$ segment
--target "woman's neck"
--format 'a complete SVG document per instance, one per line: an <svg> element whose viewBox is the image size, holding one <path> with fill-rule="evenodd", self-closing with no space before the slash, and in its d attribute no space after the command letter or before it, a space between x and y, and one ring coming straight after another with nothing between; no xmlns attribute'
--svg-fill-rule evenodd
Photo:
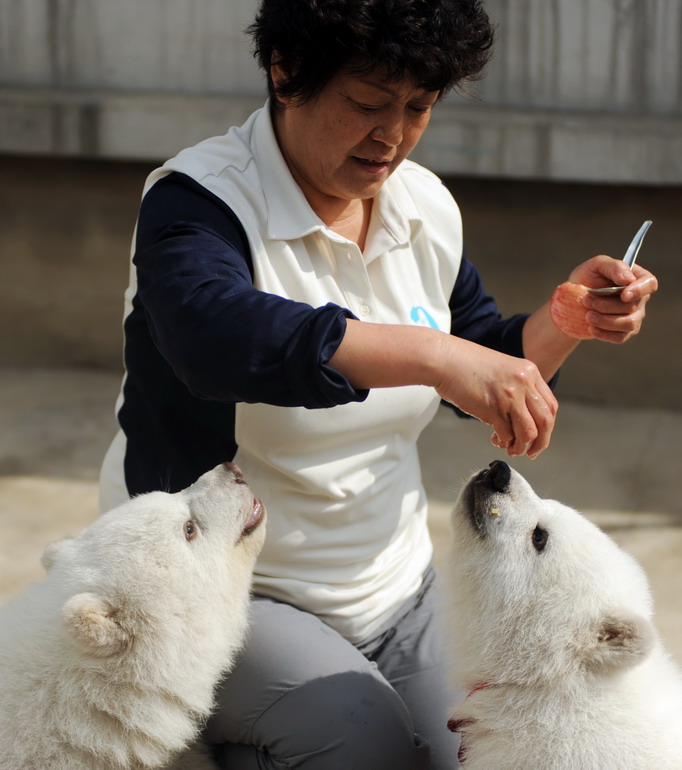
<svg viewBox="0 0 682 770"><path fill-rule="evenodd" d="M360 200L350 201L346 207L333 212L327 212L327 216L322 215L319 211L315 211L332 231L356 243L362 252L364 251L372 210L372 199Z"/></svg>

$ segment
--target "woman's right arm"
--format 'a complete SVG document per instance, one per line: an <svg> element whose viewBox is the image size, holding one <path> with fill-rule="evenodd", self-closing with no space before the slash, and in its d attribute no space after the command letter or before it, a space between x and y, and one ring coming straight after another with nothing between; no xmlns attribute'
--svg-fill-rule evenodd
<svg viewBox="0 0 682 770"><path fill-rule="evenodd" d="M254 287L248 242L236 217L223 202L189 177L174 173L157 182L143 198L138 221L134 262L137 278L136 317L145 323L154 344L176 376L195 395L209 400L231 402L241 401L316 408L363 400L368 392L353 388L350 383L327 363L345 333L348 310L332 304L317 308L258 290Z"/></svg>
<svg viewBox="0 0 682 770"><path fill-rule="evenodd" d="M387 387L420 384L434 387L440 396L493 428L493 443L513 455L527 454L534 458L548 446L558 407L555 397L535 365L530 361L501 353L465 339L425 327L374 324L349 319L345 335L329 363L346 377L357 388Z"/></svg>

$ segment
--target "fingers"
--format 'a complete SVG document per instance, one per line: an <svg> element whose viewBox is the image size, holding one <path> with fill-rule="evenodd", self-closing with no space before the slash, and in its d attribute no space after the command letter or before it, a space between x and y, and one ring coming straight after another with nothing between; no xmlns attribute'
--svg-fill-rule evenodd
<svg viewBox="0 0 682 770"><path fill-rule="evenodd" d="M590 259L576 267L570 274L569 281L591 287L603 287L614 285L626 287L621 294L624 301L633 301L654 293L658 288L657 278L650 272L641 266L636 264L630 268L621 259L614 259L605 255L600 255Z"/></svg>
<svg viewBox="0 0 682 770"><path fill-rule="evenodd" d="M534 459L549 446L558 408L558 403L551 390L531 363L521 375L522 379L530 374L532 381L528 383L522 381L522 387L508 389L507 393L510 397L506 413L499 414L493 423L494 431L491 441L494 445L505 450L511 456L527 455Z"/></svg>
<svg viewBox="0 0 682 770"><path fill-rule="evenodd" d="M624 289L620 296L610 297L599 297L591 294L585 298L584 303L586 310L585 320L593 337L600 340L617 344L621 344L640 332L646 313L646 304L657 287L657 282L654 276L647 274L628 287L628 295Z"/></svg>
<svg viewBox="0 0 682 770"><path fill-rule="evenodd" d="M634 281L636 277L632 269L620 259L616 259L603 255L599 255L586 263L595 278L599 280L598 284L591 283L587 285L628 285Z"/></svg>
<svg viewBox="0 0 682 770"><path fill-rule="evenodd" d="M658 290L658 282L655 276L643 267L635 265L631 270L625 266L625 270L630 273L631 279L618 296L601 296L589 294L583 298L583 305L586 310L585 321L588 325L588 331L593 337L602 341L618 344L626 342L640 331L646 312L645 307L652 294ZM597 257L580 267L588 265L600 271L601 275L609 274L616 283L624 278L618 278L614 271L619 261L603 257Z"/></svg>
<svg viewBox="0 0 682 770"><path fill-rule="evenodd" d="M603 314L592 312L585 314L589 330L594 339L617 344L622 344L640 332L645 315L643 304L638 310L623 316Z"/></svg>
<svg viewBox="0 0 682 770"><path fill-rule="evenodd" d="M556 418L558 407L558 403L550 391L553 401L549 402L539 397L530 400L527 404L529 411L532 415L538 430L536 438L526 447L526 453L532 459L534 459L549 446L550 441Z"/></svg>
<svg viewBox="0 0 682 770"><path fill-rule="evenodd" d="M652 273L639 266L635 265L632 270L636 277L632 283L627 284L625 289L620 293L620 299L625 302L635 302L641 299L648 298L658 290L658 280Z"/></svg>
<svg viewBox="0 0 682 770"><path fill-rule="evenodd" d="M569 281L575 283L596 287L615 285L627 285L635 280L635 273L624 262L605 255L598 255L577 266L570 274Z"/></svg>
<svg viewBox="0 0 682 770"><path fill-rule="evenodd" d="M511 414L511 419L513 438L505 448L510 456L521 455L525 454L534 459L549 446L556 417L556 410L545 399L536 395L527 397L524 403L514 405Z"/></svg>

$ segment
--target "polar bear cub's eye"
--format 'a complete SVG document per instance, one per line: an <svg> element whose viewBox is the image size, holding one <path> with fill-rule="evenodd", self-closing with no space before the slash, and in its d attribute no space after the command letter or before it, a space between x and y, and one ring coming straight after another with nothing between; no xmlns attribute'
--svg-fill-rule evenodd
<svg viewBox="0 0 682 770"><path fill-rule="evenodd" d="M198 532L197 528L195 524L192 520L187 520L184 525L184 532L186 540L190 541L194 539Z"/></svg>
<svg viewBox="0 0 682 770"><path fill-rule="evenodd" d="M535 528L532 534L532 542L535 549L540 552L544 549L547 543L549 536L548 531L544 529L538 524Z"/></svg>

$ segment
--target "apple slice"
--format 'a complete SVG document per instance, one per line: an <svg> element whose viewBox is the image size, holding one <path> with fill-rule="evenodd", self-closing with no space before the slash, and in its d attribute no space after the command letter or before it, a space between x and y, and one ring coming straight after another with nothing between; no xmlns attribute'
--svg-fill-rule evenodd
<svg viewBox="0 0 682 770"><path fill-rule="evenodd" d="M568 282L564 282L555 289L550 300L550 315L553 322L560 331L574 338L581 339L591 339L595 336L590 332L586 317L587 311L583 302L584 298L589 292L585 286Z"/></svg>

